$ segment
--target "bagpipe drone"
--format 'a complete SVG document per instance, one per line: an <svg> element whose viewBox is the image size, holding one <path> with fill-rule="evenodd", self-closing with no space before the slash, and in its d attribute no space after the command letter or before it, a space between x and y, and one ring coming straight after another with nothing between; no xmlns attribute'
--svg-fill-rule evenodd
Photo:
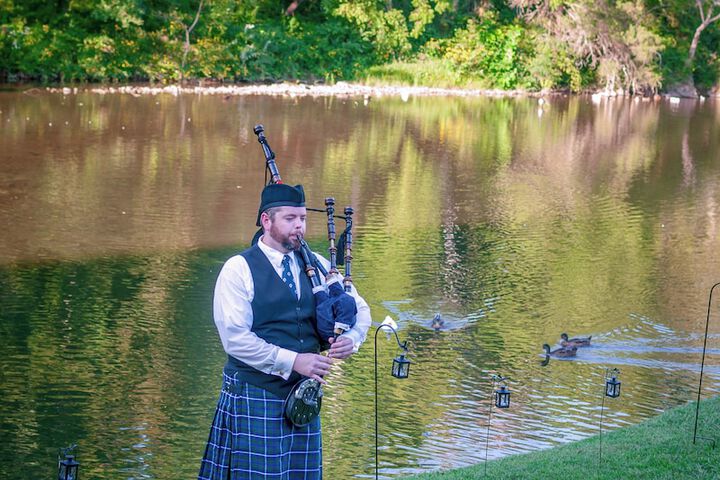
<svg viewBox="0 0 720 480"><path fill-rule="evenodd" d="M356 322L357 309L355 300L349 293L352 289L351 265L352 261L352 221L353 209L349 206L344 209L344 216L336 215L334 198L328 196L325 200L325 210L306 208L310 211L326 213L330 260L330 266L327 270L311 250L303 238L299 239L300 247L299 252L304 264L304 270L311 283L316 306L316 322L315 327L321 339L321 343L327 344L328 338L336 338L353 327ZM316 379L304 378L295 385L285 401L285 414L289 421L299 427L307 425L320 411L322 395L322 386ZM256 125L253 130L261 144L266 162L265 177L266 185L283 183L275 161L275 156L266 139L263 125ZM345 221L345 228L336 243L335 217ZM338 265L344 265L344 277L339 274ZM257 242L262 232L260 230L253 239L253 244ZM320 277L320 273L325 279L325 283ZM343 253L338 256L338 251Z"/></svg>

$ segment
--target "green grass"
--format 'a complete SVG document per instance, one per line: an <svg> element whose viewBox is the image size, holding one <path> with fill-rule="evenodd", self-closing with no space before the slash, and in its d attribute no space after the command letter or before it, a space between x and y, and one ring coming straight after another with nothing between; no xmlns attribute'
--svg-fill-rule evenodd
<svg viewBox="0 0 720 480"><path fill-rule="evenodd" d="M427 58L413 62L395 62L388 64L370 67L362 80L364 84L372 86L429 86L439 88L470 88L474 84L464 80L452 69L447 61Z"/></svg>
<svg viewBox="0 0 720 480"><path fill-rule="evenodd" d="M603 452L602 465L599 464L599 436L545 450L521 455L515 455L489 462L487 466L487 479L572 479L577 478L585 480L602 479L720 479L720 397L702 401L700 408L700 422L697 435L714 439L716 443L714 450L710 441L698 439L697 444L693 445L693 430L695 415L695 402L673 409L637 425L603 434L602 441ZM409 477L416 480L455 479L459 480L484 478L483 463L470 467Z"/></svg>

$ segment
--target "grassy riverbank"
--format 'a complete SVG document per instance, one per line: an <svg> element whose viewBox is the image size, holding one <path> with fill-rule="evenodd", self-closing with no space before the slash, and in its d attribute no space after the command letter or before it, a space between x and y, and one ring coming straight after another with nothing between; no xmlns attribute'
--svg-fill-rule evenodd
<svg viewBox="0 0 720 480"><path fill-rule="evenodd" d="M669 410L661 415L634 426L603 434L602 440L603 454L602 466L598 462L599 436L555 448L523 455L515 455L487 463L487 477L494 479L543 479L566 478L618 479L720 479L720 396L702 402L700 408L700 424L697 435L714 439L716 443L714 450L710 442L699 439L696 446L692 442L695 413L695 402ZM410 477L415 480L459 480L484 478L484 464L479 464L471 467Z"/></svg>

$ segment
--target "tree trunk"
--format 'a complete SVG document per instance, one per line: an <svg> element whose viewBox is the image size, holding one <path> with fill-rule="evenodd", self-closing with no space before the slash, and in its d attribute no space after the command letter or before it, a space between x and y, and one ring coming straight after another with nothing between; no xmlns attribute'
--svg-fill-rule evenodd
<svg viewBox="0 0 720 480"><path fill-rule="evenodd" d="M684 84L676 87L681 96L697 96L697 91L694 85L693 70L694 61L699 41L700 36L707 26L720 18L720 15L712 16L713 8L713 2L710 5L706 15L703 9L703 2L700 0L695 0L700 13L701 23L695 30L686 61L686 68L688 72L687 78Z"/></svg>
<svg viewBox="0 0 720 480"><path fill-rule="evenodd" d="M700 36L708 24L702 23L696 30L693 37L690 47L687 62L687 67L692 67L692 66L698 45Z"/></svg>
<svg viewBox="0 0 720 480"><path fill-rule="evenodd" d="M180 84L184 83L184 73L186 62L187 56L190 49L190 31L186 26L185 31L185 39L183 51L183 55L181 64L180 75Z"/></svg>
<svg viewBox="0 0 720 480"><path fill-rule="evenodd" d="M183 23L183 27L185 28L185 38L182 61L180 71L180 82L184 84L184 73L187 56L190 50L190 35L192 31L198 23L204 1L205 0L201 0L198 7L195 17L191 25L186 27Z"/></svg>
<svg viewBox="0 0 720 480"><path fill-rule="evenodd" d="M701 23L695 31L691 44L686 64L691 70L691 77L692 75L692 68L701 33L712 23L720 19L720 13L712 17L714 6L720 4L717 0L711 0L707 13L704 12L702 0L695 0L700 13Z"/></svg>

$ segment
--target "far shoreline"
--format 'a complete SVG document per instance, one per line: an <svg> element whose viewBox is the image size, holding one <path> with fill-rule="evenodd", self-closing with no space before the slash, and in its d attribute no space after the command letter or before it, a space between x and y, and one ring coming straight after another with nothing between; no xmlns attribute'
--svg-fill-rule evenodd
<svg viewBox="0 0 720 480"><path fill-rule="evenodd" d="M295 97L338 97L342 98L359 97L369 98L398 97L406 101L409 97L456 97L529 98L580 96L591 96L594 100L619 97L647 101L665 98L674 99L682 98L667 93L650 96L629 95L622 92L593 91L581 92L572 92L563 90L539 91L464 88L447 88L423 86L383 85L371 85L347 82L338 82L332 85L295 82L283 82L268 84L259 83L251 84L215 84L204 81L198 81L193 85L158 85L150 84L102 85L84 84L80 86L37 86L21 91L28 94L39 91L72 95L81 93L106 94L128 94L134 96L169 94L175 96L182 94L236 96L250 96L259 95ZM712 96L685 97L688 100L700 100L720 98L720 94Z"/></svg>
<svg viewBox="0 0 720 480"><path fill-rule="evenodd" d="M482 89L389 85L374 86L359 83L339 82L332 84L316 84L297 82L281 82L269 84L262 83L246 84L207 84L201 81L194 85L182 85L176 84L164 85L142 84L83 86L44 87L44 90L54 93L73 94L86 92L98 94L111 94L118 93L136 96L166 94L176 95L185 94L239 96L261 95L299 97L379 97L398 96L402 98L412 96L494 97L531 97L569 95L569 92L533 92L517 90Z"/></svg>

